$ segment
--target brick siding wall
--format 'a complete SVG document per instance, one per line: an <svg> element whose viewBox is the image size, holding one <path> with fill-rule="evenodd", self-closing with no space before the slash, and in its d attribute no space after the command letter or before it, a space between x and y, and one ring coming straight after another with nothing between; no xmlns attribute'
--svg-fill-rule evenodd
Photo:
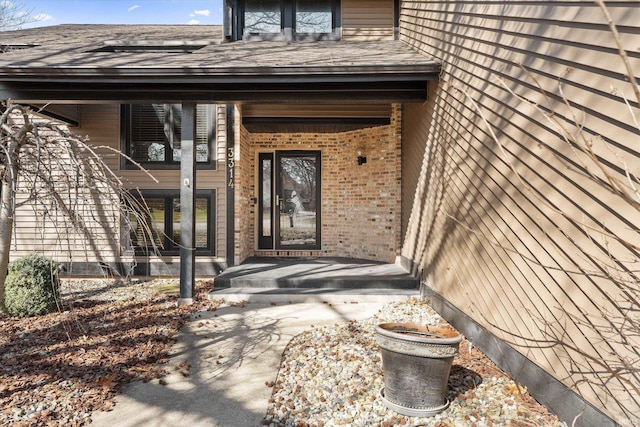
<svg viewBox="0 0 640 427"><path fill-rule="evenodd" d="M236 143L235 200L235 262L240 263L248 257L252 255L255 246L254 229L255 206L250 198L254 197L255 168L254 153L250 146L250 133L242 126L240 126L239 139Z"/></svg>
<svg viewBox="0 0 640 427"><path fill-rule="evenodd" d="M401 105L393 105L390 125L337 133L248 133L244 127L241 131L241 163L242 176L237 176L241 182L236 189L236 223L239 224L236 245L240 250L240 260L251 254L287 256L331 256L350 257L393 262L400 249L401 207ZM322 175L321 189L322 251L255 251L255 217L256 207L250 199L257 196L256 185L256 153L279 150L302 150L321 151ZM367 162L359 167L357 163L358 150L367 157Z"/></svg>

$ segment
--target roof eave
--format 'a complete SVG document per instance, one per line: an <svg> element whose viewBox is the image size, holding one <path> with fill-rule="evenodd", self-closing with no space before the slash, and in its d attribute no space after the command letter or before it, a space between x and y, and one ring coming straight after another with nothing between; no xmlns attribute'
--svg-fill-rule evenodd
<svg viewBox="0 0 640 427"><path fill-rule="evenodd" d="M428 74L437 75L441 69L441 65L436 62L428 62L412 64L377 64L352 66L348 65L300 66L207 67L104 67L100 68L92 67L80 67L20 66L0 67L0 81L11 79L27 80L31 79L38 80L55 78L68 80L75 79L108 79L121 80L129 78L140 79L176 79L180 81L191 78L208 79L228 78L233 79L243 76L252 76L256 78L269 78L273 76L284 76L290 78L310 76L338 76L359 78L363 76Z"/></svg>
<svg viewBox="0 0 640 427"><path fill-rule="evenodd" d="M88 74L75 70L46 69L42 74L31 68L23 73L13 68L10 73L0 69L0 99L10 99L20 102L76 102L80 103L101 102L181 102L185 101L206 102L327 102L337 101L378 102L423 102L426 98L428 81L437 80L440 70L439 64L401 67L339 67L247 69L184 70L167 73L167 69L137 70L105 70Z"/></svg>

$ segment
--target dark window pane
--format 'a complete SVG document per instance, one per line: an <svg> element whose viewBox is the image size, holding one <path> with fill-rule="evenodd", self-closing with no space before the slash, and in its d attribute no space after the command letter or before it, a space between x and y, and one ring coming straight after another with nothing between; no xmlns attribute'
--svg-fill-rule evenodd
<svg viewBox="0 0 640 427"><path fill-rule="evenodd" d="M151 213L151 226L156 245L160 247L164 247L165 227L165 201L161 198L156 199L150 199L146 201Z"/></svg>
<svg viewBox="0 0 640 427"><path fill-rule="evenodd" d="M181 161L182 117L182 104L133 104L131 108L131 116L130 155L137 162L169 162L166 151L168 146L172 151L173 161L177 162ZM206 163L210 161L210 144L215 134L215 105L201 105L196 108L196 161L200 163Z"/></svg>
<svg viewBox="0 0 640 427"><path fill-rule="evenodd" d="M245 33L281 33L281 11L280 0L246 0L245 7Z"/></svg>
<svg viewBox="0 0 640 427"><path fill-rule="evenodd" d="M296 33L328 33L332 32L332 9L331 0L296 0L295 29Z"/></svg>
<svg viewBox="0 0 640 427"><path fill-rule="evenodd" d="M139 248L151 248L154 242L149 241L148 233L144 230L151 230L155 245L165 253L175 253L180 250L181 236L181 210L179 194L174 190L165 196L155 194L150 197L145 197L144 202L149 207L150 216L140 221L134 213L130 216L132 228L130 235L133 246ZM214 215L210 210L213 194L213 190L210 195L196 197L195 206L195 245L197 250L212 250L213 242L210 235L210 216ZM190 222L191 217L184 220Z"/></svg>
<svg viewBox="0 0 640 427"><path fill-rule="evenodd" d="M172 212L173 216L172 217L172 240L176 246L180 246L180 224L181 220L180 209L180 198L176 198L172 199L172 203L173 207Z"/></svg>
<svg viewBox="0 0 640 427"><path fill-rule="evenodd" d="M215 141L215 114L216 110L215 105L198 105L196 112L196 162L210 162L209 141Z"/></svg>
<svg viewBox="0 0 640 427"><path fill-rule="evenodd" d="M208 200L205 198L196 198L196 210L195 214L196 218L196 223L195 240L196 248L208 248ZM173 228L172 239L177 247L180 243L180 228L181 220L180 203L179 199L173 199Z"/></svg>
<svg viewBox="0 0 640 427"><path fill-rule="evenodd" d="M163 105L155 104L135 104L131 106L131 128L130 155L135 161L144 162L163 162L166 160L165 155L165 111Z"/></svg>
<svg viewBox="0 0 640 427"><path fill-rule="evenodd" d="M196 223L195 238L196 248L207 248L208 246L208 200L205 198L196 198Z"/></svg>
<svg viewBox="0 0 640 427"><path fill-rule="evenodd" d="M153 247L152 242L148 241L148 233L145 232L146 229L151 229L152 235L156 245L162 249L164 245L165 225L165 202L163 198L149 198L145 200L149 209L151 216L140 221L134 214L131 218L132 224L131 239L134 246L141 247Z"/></svg>

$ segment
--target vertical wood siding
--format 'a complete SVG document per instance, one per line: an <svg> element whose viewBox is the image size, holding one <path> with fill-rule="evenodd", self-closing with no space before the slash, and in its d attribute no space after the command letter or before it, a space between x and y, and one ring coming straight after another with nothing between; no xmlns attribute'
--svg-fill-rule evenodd
<svg viewBox="0 0 640 427"><path fill-rule="evenodd" d="M342 40L394 40L394 0L343 0L341 5L342 9Z"/></svg>
<svg viewBox="0 0 640 427"><path fill-rule="evenodd" d="M13 259L35 252L43 253L61 262L95 262L95 257L84 250L84 240L73 233L62 233L46 226L44 231L41 223L43 218L37 206L25 205L18 210L17 215L15 241L11 255ZM226 241L225 154L226 122L224 106L219 106L216 110L217 117L216 142L213 154L217 162L217 170L197 170L197 188L202 189L216 189L215 233L215 257L197 257L197 262L224 262L226 255ZM88 136L92 145L120 148L120 105L81 105L80 114L81 127L70 129L80 135ZM157 183L145 173L139 170L120 170L120 158L106 149L101 152L110 168L122 178L128 188L144 190L151 189L179 190L179 170L150 170ZM120 248L113 246L104 234L98 241L103 243L103 247L110 248L105 253L105 261L116 261L120 259ZM151 259L139 260L152 262L163 261L168 262L179 262L179 257L165 257L161 260L151 257Z"/></svg>
<svg viewBox="0 0 640 427"><path fill-rule="evenodd" d="M640 133L633 119L640 120L640 111L604 15L594 2L446 1L403 0L401 7L401 40L444 64L440 86L427 106L405 105L405 154L421 150L423 155L404 155L403 172L407 232L402 253L421 267L427 284L463 311L621 424L628 423L640 412L637 372L624 369L619 377L606 373L638 360L639 337L636 329L625 326L637 320L638 253L611 236L621 236L638 246L639 211L606 189L607 175L637 187L640 170ZM636 1L606 2L636 76L640 78L640 4ZM572 135L580 131L591 141L596 163L564 141L555 126L526 101L551 109ZM595 231L598 227L605 229L607 235ZM621 93L630 100L627 107ZM625 166L632 175L626 178Z"/></svg>

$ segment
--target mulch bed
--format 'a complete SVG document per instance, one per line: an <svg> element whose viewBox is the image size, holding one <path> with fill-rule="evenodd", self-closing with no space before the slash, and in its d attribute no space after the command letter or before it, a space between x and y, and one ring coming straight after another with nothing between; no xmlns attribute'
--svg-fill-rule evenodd
<svg viewBox="0 0 640 427"><path fill-rule="evenodd" d="M216 303L207 301L205 293L212 289L211 282L204 281L197 284L197 303L191 306L177 308L175 296L157 293L147 284L139 284L143 297L136 297L135 288L124 289L130 296L115 301L91 297L87 292L71 293L63 297L62 311L42 316L26 318L13 318L0 313L0 424L17 426L48 425L80 426L89 423L91 411L108 410L113 406L118 387L136 380L146 381L164 375L163 368L159 367L167 360L177 332L189 319L191 314L200 310L215 309Z"/></svg>

